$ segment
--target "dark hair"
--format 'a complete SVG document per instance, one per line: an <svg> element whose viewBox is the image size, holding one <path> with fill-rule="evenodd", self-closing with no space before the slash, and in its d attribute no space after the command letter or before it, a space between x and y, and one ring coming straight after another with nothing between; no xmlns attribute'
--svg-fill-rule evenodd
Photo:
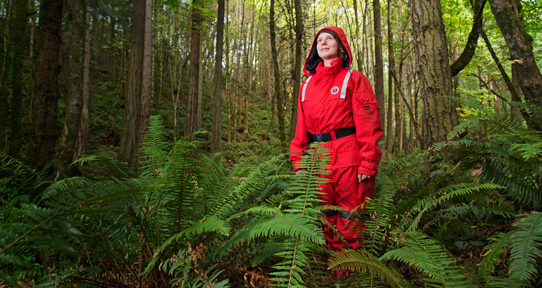
<svg viewBox="0 0 542 288"><path fill-rule="evenodd" d="M347 51L338 34L334 31L330 29L321 29L316 36L316 40L320 34L323 33L327 33L331 34L338 43L338 56L342 61L344 66L347 67L349 66L349 56L348 51Z"/></svg>

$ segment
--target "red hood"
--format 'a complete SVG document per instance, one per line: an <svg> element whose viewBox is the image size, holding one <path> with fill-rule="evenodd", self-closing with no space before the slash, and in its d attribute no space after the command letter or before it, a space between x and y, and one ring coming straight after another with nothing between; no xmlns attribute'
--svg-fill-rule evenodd
<svg viewBox="0 0 542 288"><path fill-rule="evenodd" d="M343 63L343 66L350 67L352 60L352 55L351 50L347 41L346 36L342 28L332 26L326 27L319 30L316 34L313 41L310 52L306 59L304 66L304 75L309 76L314 75L308 70L307 65L314 70L319 63L324 61L318 56L316 48L316 36L320 31L324 29L328 29L332 30L337 33L342 43L346 49L349 55L349 59L348 63Z"/></svg>

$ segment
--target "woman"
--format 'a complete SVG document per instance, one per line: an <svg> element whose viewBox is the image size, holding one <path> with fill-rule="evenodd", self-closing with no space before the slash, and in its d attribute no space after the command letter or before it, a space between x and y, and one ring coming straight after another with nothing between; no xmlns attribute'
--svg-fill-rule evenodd
<svg viewBox="0 0 542 288"><path fill-rule="evenodd" d="M366 198L372 195L381 152L377 142L382 135L378 104L368 80L362 73L349 68L352 62L352 54L343 30L337 27L325 27L317 33L304 66L304 72L307 77L300 89L296 134L290 145L290 158L295 170L299 174L298 162L310 143L315 142L326 142L321 145L331 152L330 163L332 173L327 176L331 181L321 187L324 196L321 197L322 205L330 205L342 207L346 211L325 211L325 220L334 226L347 243L347 248L328 225L324 226L324 233L330 249L336 251L346 248L355 249L360 248L362 244L357 241L360 226L350 216L354 209L362 204Z"/></svg>

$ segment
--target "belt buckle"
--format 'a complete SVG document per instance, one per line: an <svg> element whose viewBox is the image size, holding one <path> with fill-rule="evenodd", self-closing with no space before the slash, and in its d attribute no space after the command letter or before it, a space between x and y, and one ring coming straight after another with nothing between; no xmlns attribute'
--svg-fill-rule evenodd
<svg viewBox="0 0 542 288"><path fill-rule="evenodd" d="M324 142L324 139L323 134L316 134L314 135L316 139L315 143L316 142Z"/></svg>

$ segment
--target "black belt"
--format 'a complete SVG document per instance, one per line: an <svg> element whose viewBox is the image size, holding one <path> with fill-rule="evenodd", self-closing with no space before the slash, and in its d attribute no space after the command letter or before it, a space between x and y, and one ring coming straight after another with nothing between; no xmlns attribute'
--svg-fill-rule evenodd
<svg viewBox="0 0 542 288"><path fill-rule="evenodd" d="M332 137L330 132L326 132L328 133L315 134L309 133L309 140L308 145L313 142L327 142L332 140ZM347 127L349 128L344 128L335 130L335 134L336 138L337 139L351 135L356 133L356 131L355 127Z"/></svg>

